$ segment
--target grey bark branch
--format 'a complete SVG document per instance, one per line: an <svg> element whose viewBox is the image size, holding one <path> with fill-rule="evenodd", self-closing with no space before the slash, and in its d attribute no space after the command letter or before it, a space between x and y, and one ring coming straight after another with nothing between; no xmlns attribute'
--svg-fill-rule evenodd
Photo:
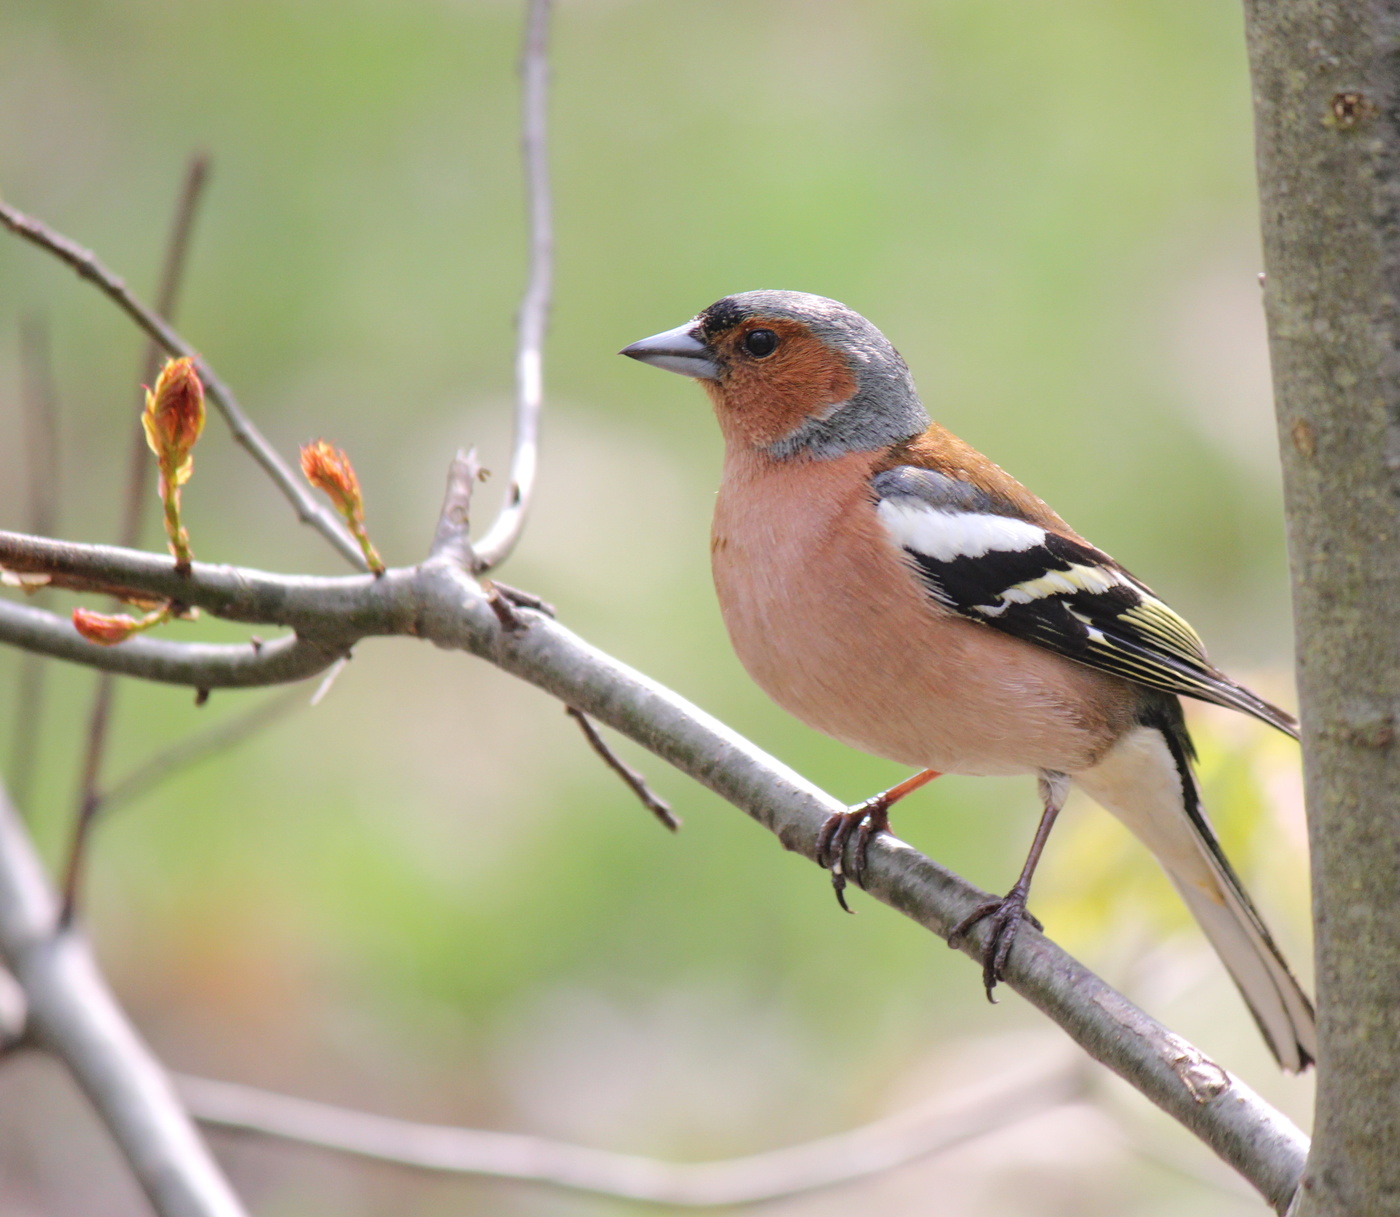
<svg viewBox="0 0 1400 1217"><path fill-rule="evenodd" d="M799 1145L737 1159L683 1164L580 1146L544 1138L486 1130L415 1123L286 1096L246 1086L186 1076L176 1077L178 1090L197 1120L209 1125L264 1134L319 1147L428 1170L533 1181L586 1192L679 1207L702 1208L756 1203L858 1180L952 1149L993 1131L1084 1097L1083 1069L1060 1064L1015 1070L1015 1076L951 1095L846 1132Z"/></svg>
<svg viewBox="0 0 1400 1217"><path fill-rule="evenodd" d="M445 520L438 531L438 555L416 568L391 570L382 577L294 577L195 563L189 576L176 575L170 559L103 546L85 546L0 532L0 565L13 569L51 569L67 577L114 581L197 605L221 616L293 626L306 639L334 638L342 648L369 634L406 634L476 654L628 736L716 792L772 831L785 847L814 859L817 836L826 818L844 806L680 696L597 650L544 614L517 607L512 614L523 629L504 629L483 588L450 557L457 524ZM1191 1130L1255 1186L1280 1213L1292 1198L1307 1150L1306 1137L1235 1077L1140 1010L1042 935L1027 927L1020 934L1008 965L1008 984L1057 1023L1090 1054ZM867 877L869 893L942 936L988 896L895 838L879 837L872 843ZM966 953L980 960L984 933L979 927L961 945ZM459 493L450 489L446 510L459 506ZM454 464L454 484L466 466Z"/></svg>
<svg viewBox="0 0 1400 1217"><path fill-rule="evenodd" d="M182 1108L168 1078L126 1020L100 976L84 938L73 930L55 933L59 906L27 837L4 794L0 790L0 954L23 989L27 1011L26 1033L65 1064L102 1118L160 1217L244 1217L244 1212Z"/></svg>
<svg viewBox="0 0 1400 1217"><path fill-rule="evenodd" d="M1316 1137L1297 1211L1300 1217L1400 1212L1400 805L1400 465L1400 1L1245 0L1254 91L1268 318L1282 458L1297 634L1299 690L1313 873L1319 1031Z"/></svg>
<svg viewBox="0 0 1400 1217"><path fill-rule="evenodd" d="M354 567L368 569L363 553L332 511L318 502L244 412L230 388L167 321L137 300L119 277L107 268L92 252L0 199L0 223L12 232L59 258L110 298L154 341L172 356L193 358L207 395L224 418L237 442L248 451L293 507L301 521L318 530Z"/></svg>
<svg viewBox="0 0 1400 1217"><path fill-rule="evenodd" d="M331 666L346 650L328 646L292 635L258 645L186 643L139 636L114 647L99 646L84 639L67 620L35 607L0 600L0 641L29 651L110 672L201 689L255 687L303 680Z"/></svg>
<svg viewBox="0 0 1400 1217"><path fill-rule="evenodd" d="M521 147L527 202L529 252L526 286L517 316L516 393L513 446L506 498L496 519L475 547L478 573L488 572L507 558L521 536L532 499L538 464L538 430L543 401L543 350L552 295L553 265L553 235L547 147L548 61L548 32L552 0L530 0L519 68L521 80Z"/></svg>

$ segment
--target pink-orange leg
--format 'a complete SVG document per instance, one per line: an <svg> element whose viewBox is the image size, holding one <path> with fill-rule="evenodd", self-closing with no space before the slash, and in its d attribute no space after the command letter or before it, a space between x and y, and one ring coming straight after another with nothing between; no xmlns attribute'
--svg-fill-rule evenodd
<svg viewBox="0 0 1400 1217"><path fill-rule="evenodd" d="M846 848L853 834L855 839L850 861L849 876L862 887L869 843L874 836L889 829L889 809L898 801L941 775L939 771L926 769L842 813L835 813L828 818L820 831L816 848L818 863L830 870L837 901L846 912L853 912L844 896L846 881Z"/></svg>

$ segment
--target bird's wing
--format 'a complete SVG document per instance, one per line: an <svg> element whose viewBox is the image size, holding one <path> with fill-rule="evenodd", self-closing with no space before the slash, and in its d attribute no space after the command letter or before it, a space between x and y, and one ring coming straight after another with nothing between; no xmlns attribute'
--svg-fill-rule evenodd
<svg viewBox="0 0 1400 1217"><path fill-rule="evenodd" d="M934 600L963 616L1090 666L1142 685L1239 709L1297 738L1295 719L1231 680L1210 663L1201 640L1188 623L1109 556L1082 541L1024 517L1009 501L970 483L932 470L905 465L878 474L871 480L878 515L892 541L906 553Z"/></svg>

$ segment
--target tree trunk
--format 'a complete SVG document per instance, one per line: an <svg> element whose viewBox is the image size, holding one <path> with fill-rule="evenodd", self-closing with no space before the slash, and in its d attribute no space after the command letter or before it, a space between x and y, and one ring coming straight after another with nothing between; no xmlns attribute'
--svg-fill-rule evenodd
<svg viewBox="0 0 1400 1217"><path fill-rule="evenodd" d="M1245 0L1255 107L1268 318L1282 458L1297 631L1297 658L1312 855L1320 1036L1315 1137L1296 1211L1298 1217L1400 1214L1400 741L1400 391L1400 0Z"/></svg>

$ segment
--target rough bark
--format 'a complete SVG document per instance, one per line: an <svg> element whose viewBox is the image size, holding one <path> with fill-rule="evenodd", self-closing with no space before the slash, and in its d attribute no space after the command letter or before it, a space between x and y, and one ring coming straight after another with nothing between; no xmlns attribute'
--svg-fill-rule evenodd
<svg viewBox="0 0 1400 1217"><path fill-rule="evenodd" d="M1400 442L1400 111L1400 0L1245 0L1254 89L1268 318L1283 466L1297 631L1297 657L1312 854L1320 1032L1315 1138L1296 1212L1299 1216L1400 1214L1400 743Z"/></svg>

